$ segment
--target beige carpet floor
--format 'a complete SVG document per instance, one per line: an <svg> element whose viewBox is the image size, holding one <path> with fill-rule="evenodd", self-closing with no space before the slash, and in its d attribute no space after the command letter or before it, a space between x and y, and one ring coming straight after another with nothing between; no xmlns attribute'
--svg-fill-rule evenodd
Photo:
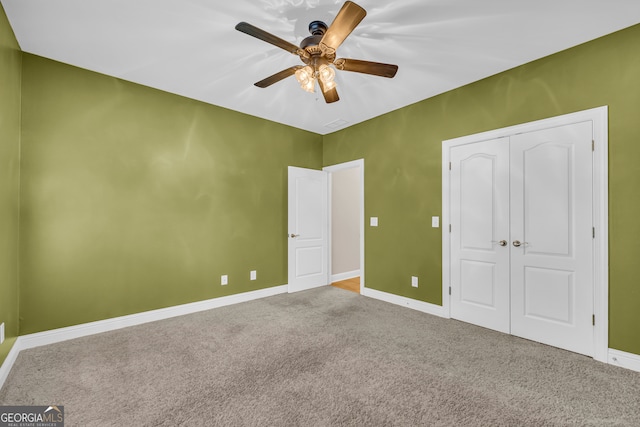
<svg viewBox="0 0 640 427"><path fill-rule="evenodd" d="M287 294L22 351L0 393L1 405L64 405L67 426L520 426L640 426L640 374L594 361L590 358L452 320L442 319L329 286L295 294Z"/></svg>

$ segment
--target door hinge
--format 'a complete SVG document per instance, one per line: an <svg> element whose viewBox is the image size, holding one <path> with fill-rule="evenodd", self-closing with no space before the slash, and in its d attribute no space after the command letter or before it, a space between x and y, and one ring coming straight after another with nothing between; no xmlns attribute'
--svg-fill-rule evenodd
<svg viewBox="0 0 640 427"><path fill-rule="evenodd" d="M450 234L452 230L452 227L450 223L449 225L449 230Z"/></svg>
<svg viewBox="0 0 640 427"><path fill-rule="evenodd" d="M595 227L592 227L592 237L594 240L596 236L595 235Z"/></svg>
<svg viewBox="0 0 640 427"><path fill-rule="evenodd" d="M449 294L450 296L452 292L451 287L450 285L449 290Z"/></svg>
<svg viewBox="0 0 640 427"><path fill-rule="evenodd" d="M449 170L452 170L452 164L453 163L449 162Z"/></svg>
<svg viewBox="0 0 640 427"><path fill-rule="evenodd" d="M592 140L592 151L595 151L595 140Z"/></svg>
<svg viewBox="0 0 640 427"><path fill-rule="evenodd" d="M593 314L592 317L592 325L595 326L595 314Z"/></svg>

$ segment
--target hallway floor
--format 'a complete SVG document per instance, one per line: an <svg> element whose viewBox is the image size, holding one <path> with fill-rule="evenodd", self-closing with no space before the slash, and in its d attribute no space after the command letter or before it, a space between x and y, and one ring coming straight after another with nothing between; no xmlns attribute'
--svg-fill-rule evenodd
<svg viewBox="0 0 640 427"><path fill-rule="evenodd" d="M356 277L348 279L345 280L332 283L331 285L338 288L350 291L357 293L360 293L360 277Z"/></svg>

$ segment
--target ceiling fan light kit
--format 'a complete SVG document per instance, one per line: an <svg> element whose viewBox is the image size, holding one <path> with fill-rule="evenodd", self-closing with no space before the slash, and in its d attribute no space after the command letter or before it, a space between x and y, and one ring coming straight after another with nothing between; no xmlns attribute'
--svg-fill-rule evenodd
<svg viewBox="0 0 640 427"><path fill-rule="evenodd" d="M322 81L323 92L331 90L336 87L335 78L335 72L328 64L323 64L315 69L309 65L302 67L295 72L295 76L302 89L313 94L315 91L315 84L316 80Z"/></svg>
<svg viewBox="0 0 640 427"><path fill-rule="evenodd" d="M366 15L366 10L351 1L347 1L341 8L333 22L329 27L322 21L314 21L310 23L309 30L311 34L302 41L299 47L265 31L245 22L241 22L234 27L240 31L278 47L298 56L305 65L294 66L279 72L256 83L256 87L265 88L290 76L294 75L303 90L313 93L317 82L327 103L339 101L335 81L336 69L340 70L367 74L390 78L394 77L398 69L397 65L388 64L352 59L336 58L336 52L338 48Z"/></svg>

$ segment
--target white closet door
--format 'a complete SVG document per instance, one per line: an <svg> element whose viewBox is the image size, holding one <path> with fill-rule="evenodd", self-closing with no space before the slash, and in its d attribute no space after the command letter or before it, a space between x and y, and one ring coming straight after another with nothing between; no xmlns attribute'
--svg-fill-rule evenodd
<svg viewBox="0 0 640 427"><path fill-rule="evenodd" d="M587 355L593 355L593 328L592 324L593 304L592 171L592 124L591 121L511 136L511 186L510 197L511 219L511 334Z"/></svg>
<svg viewBox="0 0 640 427"><path fill-rule="evenodd" d="M507 138L454 147L450 151L451 173L451 316L460 320L508 333L510 320L509 307L509 142Z"/></svg>

